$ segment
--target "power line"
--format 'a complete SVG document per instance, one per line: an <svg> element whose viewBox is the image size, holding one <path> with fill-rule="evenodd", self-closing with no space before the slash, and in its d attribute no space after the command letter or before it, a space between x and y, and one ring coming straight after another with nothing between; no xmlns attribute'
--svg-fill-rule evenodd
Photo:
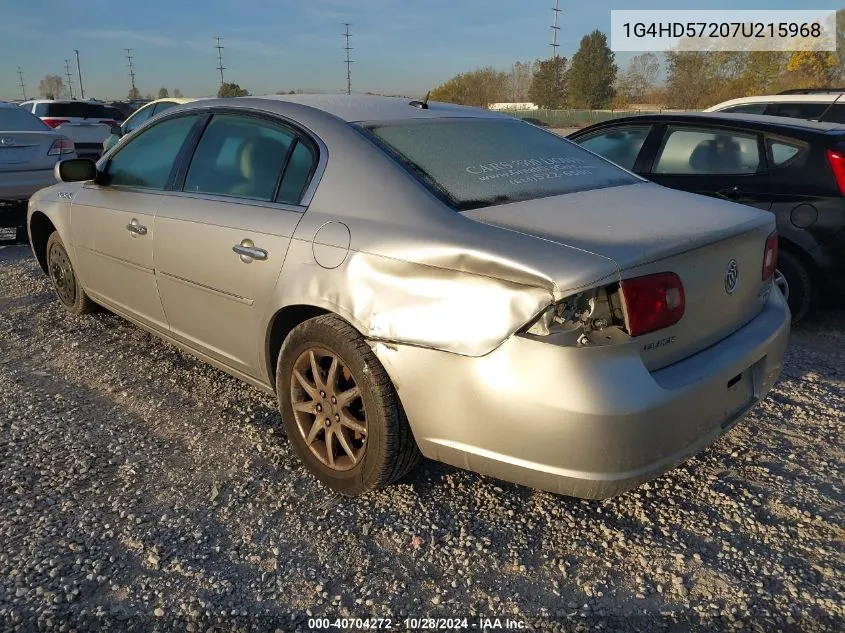
<svg viewBox="0 0 845 633"><path fill-rule="evenodd" d="M558 50L557 35L560 28L558 25L558 15L561 11L559 8L559 0L555 0L555 5L552 10L553 11L552 38L551 46L553 51L551 62L552 66L552 78L550 82L550 107L554 106L555 96L558 86L558 80L559 72L557 48Z"/></svg>
<svg viewBox="0 0 845 633"><path fill-rule="evenodd" d="M68 86L70 94L70 98L73 100L74 98L71 72L70 69L70 62L66 59L65 61L66 75L68 79Z"/></svg>
<svg viewBox="0 0 845 633"><path fill-rule="evenodd" d="M555 5L552 10L553 12L552 37L552 41L551 46L553 50L553 58L557 58L557 49L559 45L557 42L557 34L560 29L557 24L558 22L558 14L562 11L558 8L559 0L555 0Z"/></svg>
<svg viewBox="0 0 845 633"><path fill-rule="evenodd" d="M17 73L19 76L19 84L21 88L24 101L27 100L25 85L24 80L24 75L21 67L18 67Z"/></svg>
<svg viewBox="0 0 845 633"><path fill-rule="evenodd" d="M351 36L349 32L349 27L351 23L343 23L346 27L344 35L345 37L345 44L344 49L346 52L346 58L345 62L347 67L347 94L351 94L351 65L355 61L350 59L350 52L353 48L349 46L349 39Z"/></svg>
<svg viewBox="0 0 845 633"><path fill-rule="evenodd" d="M84 101L84 90L82 80L81 68L79 56L79 52L76 48L74 50L76 57L79 83L80 89L81 97Z"/></svg>
<svg viewBox="0 0 845 633"><path fill-rule="evenodd" d="M127 54L126 57L128 61L129 75L131 82L131 87L132 97L134 98L137 92L135 81L135 76L133 60L134 58L132 54L133 49L127 48L123 50L125 50Z"/></svg>
<svg viewBox="0 0 845 633"><path fill-rule="evenodd" d="M217 42L215 47L218 52L218 69L220 73L221 84L221 88L224 84L224 72L225 68L223 65L222 51L225 47L220 44L222 38L217 36L216 41Z"/></svg>

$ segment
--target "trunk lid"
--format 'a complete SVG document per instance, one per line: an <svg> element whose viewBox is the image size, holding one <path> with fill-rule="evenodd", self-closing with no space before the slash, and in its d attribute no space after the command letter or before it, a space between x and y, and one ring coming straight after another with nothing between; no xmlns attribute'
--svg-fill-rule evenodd
<svg viewBox="0 0 845 633"><path fill-rule="evenodd" d="M51 168L56 162L57 156L49 156L48 152L53 143L61 138L60 134L43 131L14 131L10 132L0 131L0 169L7 171L41 169Z"/></svg>
<svg viewBox="0 0 845 633"><path fill-rule="evenodd" d="M686 308L682 319L673 326L637 337L640 353L647 367L654 370L680 360L721 340L752 319L760 312L771 288L771 282L762 282L761 275L766 238L775 228L774 216L754 208L668 189L648 182L465 211L464 215L476 220L566 244L612 259L618 267L622 279L662 272L675 272L681 279L685 293ZM726 278L733 261L740 275L735 287L729 293Z"/></svg>

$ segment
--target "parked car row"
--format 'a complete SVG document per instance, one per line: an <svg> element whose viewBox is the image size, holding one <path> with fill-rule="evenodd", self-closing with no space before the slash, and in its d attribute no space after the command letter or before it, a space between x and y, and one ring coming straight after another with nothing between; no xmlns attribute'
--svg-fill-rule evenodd
<svg viewBox="0 0 845 633"><path fill-rule="evenodd" d="M715 197L696 196L650 182L557 135L500 113L446 104L354 95L286 95L278 97L198 100L151 117L114 146L98 163L80 158L59 162L59 183L30 198L27 221L32 250L65 309L80 316L102 305L233 375L276 396L287 436L305 466L330 488L351 496L388 484L413 468L420 455L533 487L592 499L615 495L655 476L704 448L738 422L767 394L779 374L790 328L787 302L773 283L779 243L773 214ZM687 151L681 145L670 153L679 164ZM740 146L740 164L751 164Z"/></svg>

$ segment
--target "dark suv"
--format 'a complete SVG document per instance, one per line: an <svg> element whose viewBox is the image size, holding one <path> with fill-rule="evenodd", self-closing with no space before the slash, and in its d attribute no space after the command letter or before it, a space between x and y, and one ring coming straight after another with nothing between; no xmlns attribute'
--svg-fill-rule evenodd
<svg viewBox="0 0 845 633"><path fill-rule="evenodd" d="M669 113L665 114L619 118L582 129L570 135L569 139L650 180L668 187L727 199L771 211L776 214L780 249L778 267L788 285L788 300L795 323L807 315L825 292L845 293L845 125L769 116L719 113Z"/></svg>

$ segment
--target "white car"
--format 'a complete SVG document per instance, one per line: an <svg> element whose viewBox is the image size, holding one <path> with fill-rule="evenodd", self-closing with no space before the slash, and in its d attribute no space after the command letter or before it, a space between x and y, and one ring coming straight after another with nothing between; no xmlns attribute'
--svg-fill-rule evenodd
<svg viewBox="0 0 845 633"><path fill-rule="evenodd" d="M72 140L77 154L81 157L96 159L101 155L103 143L108 136L112 127L118 125L104 104L98 102L75 100L30 100L19 105L38 117L49 126Z"/></svg>
<svg viewBox="0 0 845 633"><path fill-rule="evenodd" d="M743 114L760 114L812 120L821 120L834 123L845 123L845 89L809 89L805 90L790 90L774 95L754 96L737 98L717 104L703 111L706 112L721 112Z"/></svg>
<svg viewBox="0 0 845 633"><path fill-rule="evenodd" d="M54 167L58 160L75 157L73 142L66 137L51 129L36 117L12 103L0 103L0 240L19 238L24 234L26 207L24 203L35 192L45 187L55 184Z"/></svg>

